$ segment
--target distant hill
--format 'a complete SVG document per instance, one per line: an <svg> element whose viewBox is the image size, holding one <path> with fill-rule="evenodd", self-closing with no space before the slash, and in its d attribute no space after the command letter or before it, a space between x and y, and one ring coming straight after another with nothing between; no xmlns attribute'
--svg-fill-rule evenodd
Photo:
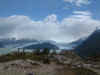
<svg viewBox="0 0 100 75"><path fill-rule="evenodd" d="M49 44L49 46L52 45L53 49L55 45L56 48L63 49L67 49L68 50L72 48L72 45L68 43L58 43L52 40L41 40L27 39L22 39L18 40L12 39L0 39L0 48L16 48L28 46L30 45L30 48L32 44L33 45L37 47L35 48L39 47L39 48L44 47L44 45L48 47ZM39 46L41 45L41 47ZM42 46L41 44L42 43Z"/></svg>
<svg viewBox="0 0 100 75"><path fill-rule="evenodd" d="M31 49L34 48L32 49L36 48L34 49L38 48L42 49L40 48L48 48L56 49L60 48L57 46L55 41L49 40L37 40L31 39L33 40L27 39L14 40L12 39L0 39L0 48L27 48Z"/></svg>
<svg viewBox="0 0 100 75"><path fill-rule="evenodd" d="M84 57L89 57L96 56L100 56L100 29L96 30L84 41L84 42L77 47L76 46L75 52L81 56Z"/></svg>
<svg viewBox="0 0 100 75"><path fill-rule="evenodd" d="M53 48L58 48L62 50L72 50L73 48L77 47L78 45L84 41L83 39L80 39L76 41L74 41L70 43L58 43L59 42L53 41L53 40L34 40L34 39L20 39L20 40L16 40L16 39L0 39L0 48L21 48L21 47L25 47L25 48L28 47L28 48L32 48L32 46L35 46L35 47L33 47L33 48L43 48L44 47L44 48L47 47L47 48L51 48L52 46ZM31 45L33 45L31 46ZM40 47L41 46L41 47Z"/></svg>
<svg viewBox="0 0 100 75"><path fill-rule="evenodd" d="M4 46L1 42L0 44L0 48L4 48Z"/></svg>
<svg viewBox="0 0 100 75"><path fill-rule="evenodd" d="M58 49L60 48L55 45L51 43L47 42L41 42L43 43L32 44L28 46L27 46L23 48L30 49L42 49L46 48L51 49Z"/></svg>
<svg viewBox="0 0 100 75"><path fill-rule="evenodd" d="M18 47L25 44L33 42L37 42L37 40L24 39L17 40L9 39L0 39L0 48L3 48L1 47L6 48L13 48Z"/></svg>

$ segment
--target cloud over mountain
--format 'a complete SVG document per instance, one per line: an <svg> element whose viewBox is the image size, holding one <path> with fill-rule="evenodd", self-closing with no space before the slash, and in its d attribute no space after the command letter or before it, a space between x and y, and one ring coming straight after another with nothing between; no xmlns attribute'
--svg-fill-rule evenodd
<svg viewBox="0 0 100 75"><path fill-rule="evenodd" d="M30 17L22 15L15 15L3 18L0 18L0 35L1 39L3 37L15 37L19 39L22 38L32 38L42 40L55 40L61 42L69 42L73 40L80 39L78 38L83 37L89 35L96 27L100 25L100 21L98 20L93 19L92 17L92 13L91 13L87 11L76 11L72 13L74 14L72 15L71 15L68 17L67 17L60 21L58 20L56 15L54 14L49 15L42 20L40 20L36 21L31 19Z"/></svg>

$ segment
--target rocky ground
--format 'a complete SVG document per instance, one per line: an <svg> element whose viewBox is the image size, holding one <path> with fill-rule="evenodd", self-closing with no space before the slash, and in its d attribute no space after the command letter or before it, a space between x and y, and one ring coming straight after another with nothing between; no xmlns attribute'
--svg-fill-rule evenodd
<svg viewBox="0 0 100 75"><path fill-rule="evenodd" d="M71 54L69 51L69 53L54 55L51 57L49 56L50 63L44 63L40 61L38 61L27 59L19 59L5 62L1 62L0 65L0 75L100 75L100 63L98 62L85 61L80 58L80 57L76 55L71 52Z"/></svg>
<svg viewBox="0 0 100 75"><path fill-rule="evenodd" d="M68 59L70 60L67 59L67 61L65 61L62 63L55 64L57 63L53 62L49 63L51 64L44 64L40 62L30 60L26 59L28 60L19 60L13 61L2 63L0 63L0 75L77 75L76 72L73 71L74 69L83 67L87 69L93 70L93 71L98 73L100 75L99 69L100 65L98 65L86 64L81 62L71 63L72 60ZM30 74L31 73L33 74Z"/></svg>
<svg viewBox="0 0 100 75"><path fill-rule="evenodd" d="M49 64L44 64L37 62L36 62L29 60L15 60L17 61L13 61L5 63L0 63L0 67L1 65L0 70L0 75L29 75L29 73L32 73L34 75L34 74L37 75L58 75L56 74L58 70L59 72L59 70L64 68L65 67L61 65L57 65L53 63ZM73 75L73 73L71 73L71 71L68 72L72 74L69 75Z"/></svg>

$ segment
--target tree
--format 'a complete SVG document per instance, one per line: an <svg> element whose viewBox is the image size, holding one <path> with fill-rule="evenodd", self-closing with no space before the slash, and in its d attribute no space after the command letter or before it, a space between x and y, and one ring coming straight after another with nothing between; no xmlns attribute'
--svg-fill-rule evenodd
<svg viewBox="0 0 100 75"><path fill-rule="evenodd" d="M43 63L48 64L50 63L49 57L48 56L50 52L48 48L45 48L42 53L43 55Z"/></svg>
<svg viewBox="0 0 100 75"><path fill-rule="evenodd" d="M40 55L40 49L36 49L34 52L34 54L39 55Z"/></svg>
<svg viewBox="0 0 100 75"><path fill-rule="evenodd" d="M45 48L42 53L42 54L47 55L50 53L50 52L48 48Z"/></svg>

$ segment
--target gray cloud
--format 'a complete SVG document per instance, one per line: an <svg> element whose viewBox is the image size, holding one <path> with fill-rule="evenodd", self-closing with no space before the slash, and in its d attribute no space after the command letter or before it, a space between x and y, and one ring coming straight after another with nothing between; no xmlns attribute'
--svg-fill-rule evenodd
<svg viewBox="0 0 100 75"><path fill-rule="evenodd" d="M40 40L55 40L61 42L70 42L70 41L78 39L82 37L87 36L93 32L96 27L99 26L100 22L100 21L96 20L92 18L92 14L90 12L86 11L82 12L84 11L76 11L72 13L74 14L68 17L63 19L61 22L57 20L57 16L54 14L48 16L42 20L36 21L32 20L27 16L20 15L16 15L5 18L1 18L0 21L0 35L1 35L0 37L15 37L19 39L22 38L32 38Z"/></svg>

